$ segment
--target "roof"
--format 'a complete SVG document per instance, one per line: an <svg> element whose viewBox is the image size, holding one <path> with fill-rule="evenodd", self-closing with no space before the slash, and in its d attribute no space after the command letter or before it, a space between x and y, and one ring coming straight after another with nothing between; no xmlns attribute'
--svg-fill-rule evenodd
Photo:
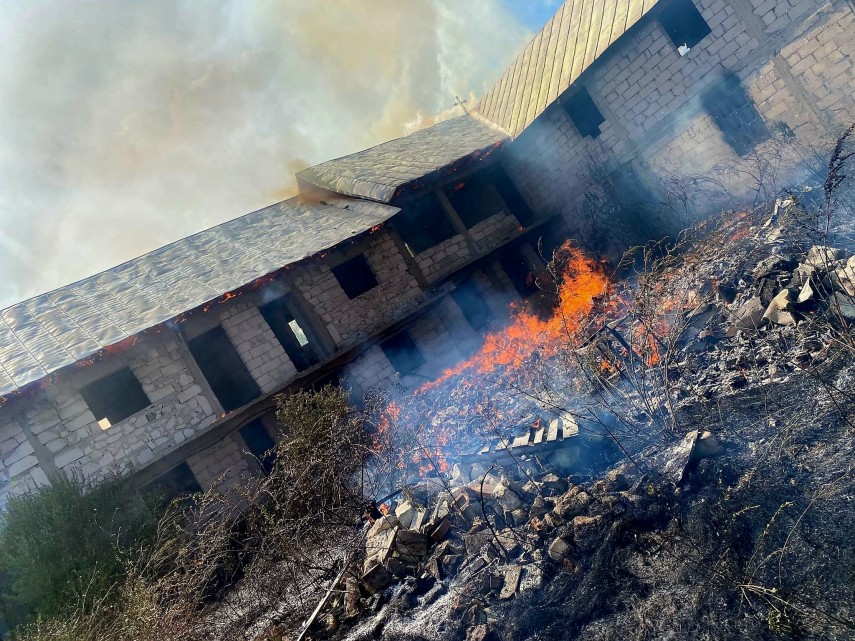
<svg viewBox="0 0 855 641"><path fill-rule="evenodd" d="M0 396L9 394L56 371L250 283L281 268L334 246L387 220L400 210L390 206L338 197L327 203L311 203L299 198L292 198L198 233L78 282L32 298L0 311Z"/></svg>
<svg viewBox="0 0 855 641"><path fill-rule="evenodd" d="M566 0L556 14L533 39L477 105L475 111L509 132L514 139L529 125L598 58L619 38L643 17L660 0Z"/></svg>
<svg viewBox="0 0 855 641"><path fill-rule="evenodd" d="M462 115L408 135L351 155L328 161L297 173L298 180L331 192L388 203L403 188L457 161L500 144L508 138L508 133L471 115Z"/></svg>

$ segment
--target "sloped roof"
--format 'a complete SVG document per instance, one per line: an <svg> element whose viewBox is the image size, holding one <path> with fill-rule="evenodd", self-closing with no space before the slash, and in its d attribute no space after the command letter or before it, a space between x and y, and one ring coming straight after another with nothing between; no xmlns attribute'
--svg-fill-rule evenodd
<svg viewBox="0 0 855 641"><path fill-rule="evenodd" d="M285 266L318 253L391 218L399 209L381 204L342 198L323 204L307 202L300 198L292 198L198 233L78 282L32 298L0 311L0 396L9 394L62 368L250 283Z"/></svg>
<svg viewBox="0 0 855 641"><path fill-rule="evenodd" d="M393 140L354 154L322 163L297 173L299 181L331 192L389 203L398 190L466 157L495 146L508 138L508 133L471 115L463 115L437 124L404 137Z"/></svg>
<svg viewBox="0 0 855 641"><path fill-rule="evenodd" d="M508 131L514 139L529 125L600 56L621 36L642 18L660 0L566 0L556 14L532 40L497 82L485 95L475 108L476 112Z"/></svg>

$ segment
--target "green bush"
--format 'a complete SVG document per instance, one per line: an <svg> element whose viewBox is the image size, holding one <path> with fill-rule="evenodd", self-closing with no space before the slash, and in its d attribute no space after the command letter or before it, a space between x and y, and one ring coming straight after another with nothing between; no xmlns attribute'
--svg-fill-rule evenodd
<svg viewBox="0 0 855 641"><path fill-rule="evenodd" d="M112 479L96 483L62 478L53 483L10 500L0 518L0 602L3 618L11 628L38 617L53 618L74 611L78 613L90 609L95 601L102 603L113 598L115 584L121 581L127 552L150 537L156 525L156 514L152 508L128 490L125 483Z"/></svg>

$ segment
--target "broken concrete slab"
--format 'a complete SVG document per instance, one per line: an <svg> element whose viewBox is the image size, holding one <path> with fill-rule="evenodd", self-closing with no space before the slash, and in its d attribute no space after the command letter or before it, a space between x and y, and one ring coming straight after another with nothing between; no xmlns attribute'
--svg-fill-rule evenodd
<svg viewBox="0 0 855 641"><path fill-rule="evenodd" d="M826 246L816 245L811 247L804 262L807 265L819 270L828 271L835 264L837 260L844 257L845 253L839 249Z"/></svg>
<svg viewBox="0 0 855 641"><path fill-rule="evenodd" d="M499 595L499 600L508 600L517 594L521 576L522 568L518 565L510 565L505 569L504 576L504 584Z"/></svg>
<svg viewBox="0 0 855 641"><path fill-rule="evenodd" d="M795 323L795 317L789 310L791 303L790 292L786 288L776 295L762 317L777 325L787 326Z"/></svg>

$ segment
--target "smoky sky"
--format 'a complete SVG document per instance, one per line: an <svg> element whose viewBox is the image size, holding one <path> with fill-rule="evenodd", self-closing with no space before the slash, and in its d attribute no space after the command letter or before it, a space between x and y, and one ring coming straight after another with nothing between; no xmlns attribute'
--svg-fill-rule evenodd
<svg viewBox="0 0 855 641"><path fill-rule="evenodd" d="M532 33L507 3L521 0L218 0L183 2L150 0L143 2L0 0L0 281L0 307L97 272L200 230L293 195L295 170L374 145L424 125L438 115L452 115L455 94L472 99L486 91Z"/></svg>

